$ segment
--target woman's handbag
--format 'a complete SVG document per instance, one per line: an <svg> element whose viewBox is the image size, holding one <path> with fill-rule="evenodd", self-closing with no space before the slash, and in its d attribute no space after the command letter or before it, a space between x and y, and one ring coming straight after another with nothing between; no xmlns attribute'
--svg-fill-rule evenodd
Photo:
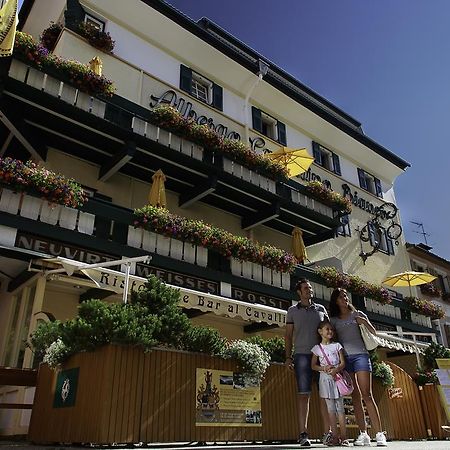
<svg viewBox="0 0 450 450"><path fill-rule="evenodd" d="M353 391L354 387L353 388L353 383L351 377L347 371L344 368L341 372L337 373L334 379L338 390L341 396L346 396L350 395ZM328 365L330 366L332 365L329 360L321 344L319 344L322 353Z"/></svg>
<svg viewBox="0 0 450 450"><path fill-rule="evenodd" d="M361 324L359 325L361 336L362 338L366 348L369 351L373 350L379 346L380 344L379 339L367 329L365 325Z"/></svg>

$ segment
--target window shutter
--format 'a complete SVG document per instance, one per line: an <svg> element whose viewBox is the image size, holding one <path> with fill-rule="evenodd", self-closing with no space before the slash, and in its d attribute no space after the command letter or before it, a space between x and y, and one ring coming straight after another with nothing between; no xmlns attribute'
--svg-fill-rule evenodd
<svg viewBox="0 0 450 450"><path fill-rule="evenodd" d="M365 173L362 169L358 168L358 175L359 179L360 187L366 190L368 190L367 181L366 183Z"/></svg>
<svg viewBox="0 0 450 450"><path fill-rule="evenodd" d="M387 246L388 254L390 255L394 255L394 249L393 240L388 237L387 234L385 234Z"/></svg>
<svg viewBox="0 0 450 450"><path fill-rule="evenodd" d="M212 106L221 111L223 111L223 88L217 84L213 84L213 93Z"/></svg>
<svg viewBox="0 0 450 450"><path fill-rule="evenodd" d="M376 178L374 178L374 179L376 194L378 197L383 198L383 196L381 184L380 180Z"/></svg>
<svg viewBox="0 0 450 450"><path fill-rule="evenodd" d="M262 132L262 123L261 110L253 106L252 107L252 125L253 129L257 131Z"/></svg>
<svg viewBox="0 0 450 450"><path fill-rule="evenodd" d="M377 237L377 235L374 224L370 222L368 222L368 230L370 243L372 247L374 247L378 246L379 243Z"/></svg>
<svg viewBox="0 0 450 450"><path fill-rule="evenodd" d="M334 153L332 153L333 165L333 170L335 174L340 175L341 175L341 171L339 157Z"/></svg>
<svg viewBox="0 0 450 450"><path fill-rule="evenodd" d="M313 155L314 158L316 163L320 165L322 165L322 160L321 155L320 148L318 143L313 141L312 143Z"/></svg>
<svg viewBox="0 0 450 450"><path fill-rule="evenodd" d="M180 70L180 89L186 92L191 93L192 83L192 69L189 68L183 65L181 65Z"/></svg>
<svg viewBox="0 0 450 450"><path fill-rule="evenodd" d="M285 145L287 144L286 133L286 128L285 124L279 121L277 121L277 130L278 142L283 145Z"/></svg>

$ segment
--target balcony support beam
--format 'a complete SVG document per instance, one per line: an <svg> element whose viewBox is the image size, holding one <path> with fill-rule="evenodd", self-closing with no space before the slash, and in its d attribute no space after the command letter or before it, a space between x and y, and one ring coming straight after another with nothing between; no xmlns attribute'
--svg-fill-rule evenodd
<svg viewBox="0 0 450 450"><path fill-rule="evenodd" d="M280 215L280 202L276 202L264 209L255 213L248 214L242 218L241 223L242 229L247 230L251 229L258 225L264 224L266 222L276 218Z"/></svg>
<svg viewBox="0 0 450 450"><path fill-rule="evenodd" d="M182 193L179 198L179 208L186 208L210 194L216 190L217 184L217 176L212 175L208 177L208 180L203 184L199 186L196 186L190 190Z"/></svg>
<svg viewBox="0 0 450 450"><path fill-rule="evenodd" d="M99 175L99 181L103 182L108 180L112 176L116 173L126 164L133 158L136 151L136 146L135 142L131 141L127 141L122 149L117 152L109 161L100 168Z"/></svg>

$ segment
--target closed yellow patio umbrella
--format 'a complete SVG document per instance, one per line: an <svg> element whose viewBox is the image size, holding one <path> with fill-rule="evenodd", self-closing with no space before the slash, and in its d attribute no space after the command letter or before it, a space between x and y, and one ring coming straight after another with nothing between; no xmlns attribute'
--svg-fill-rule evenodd
<svg viewBox="0 0 450 450"><path fill-rule="evenodd" d="M405 271L401 273L389 276L384 280L382 282L384 285L394 287L404 287L409 286L410 295L412 296L411 286L415 286L425 284L430 282L436 279L437 277L428 273L424 272Z"/></svg>
<svg viewBox="0 0 450 450"><path fill-rule="evenodd" d="M267 154L267 157L272 160L278 162L286 167L289 173L290 178L301 174L307 171L314 160L313 156L309 155L306 148L298 149L292 149L288 147L280 147L280 148L271 153Z"/></svg>
<svg viewBox="0 0 450 450"><path fill-rule="evenodd" d="M301 264L305 264L304 263L307 259L307 254L305 246L303 240L302 236L302 232L298 227L294 227L292 233L292 250L294 255Z"/></svg>
<svg viewBox="0 0 450 450"><path fill-rule="evenodd" d="M160 168L152 177L153 182L151 188L148 198L150 204L154 206L161 207L166 207L167 203L166 200L165 187L164 182L166 181L166 177Z"/></svg>

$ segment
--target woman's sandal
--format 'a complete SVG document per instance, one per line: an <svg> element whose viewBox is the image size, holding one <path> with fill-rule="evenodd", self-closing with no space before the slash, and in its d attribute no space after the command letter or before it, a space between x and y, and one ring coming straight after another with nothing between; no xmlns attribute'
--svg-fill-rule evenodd
<svg viewBox="0 0 450 450"><path fill-rule="evenodd" d="M329 446L339 446L341 445L341 441L339 437L333 437L330 441L328 445Z"/></svg>
<svg viewBox="0 0 450 450"><path fill-rule="evenodd" d="M350 447L350 445L351 445L349 440L345 439L347 440L343 440L340 445L344 447Z"/></svg>

